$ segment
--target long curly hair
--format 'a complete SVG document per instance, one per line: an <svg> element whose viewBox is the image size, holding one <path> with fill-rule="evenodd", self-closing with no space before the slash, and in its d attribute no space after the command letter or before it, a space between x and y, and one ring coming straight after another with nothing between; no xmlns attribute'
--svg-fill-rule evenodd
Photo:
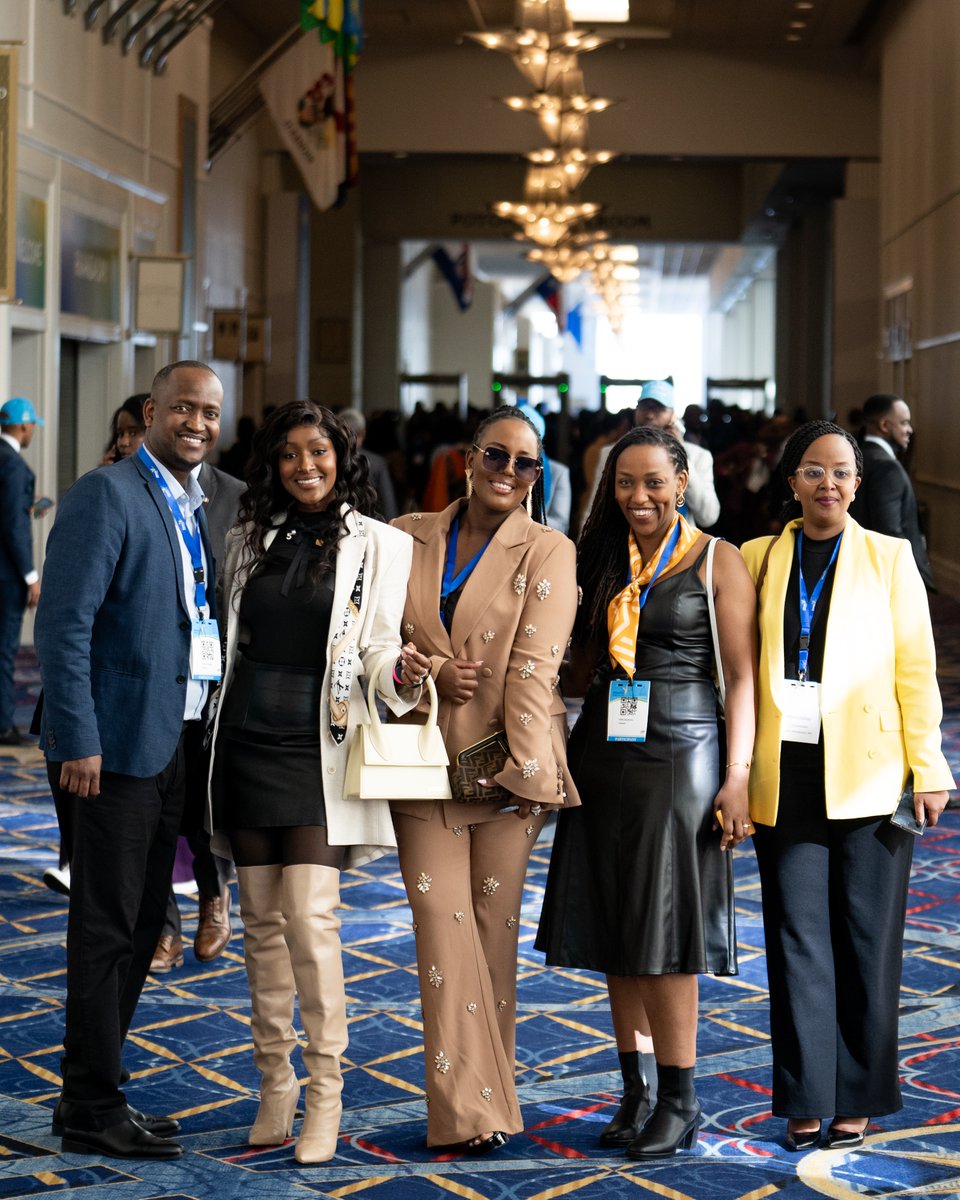
<svg viewBox="0 0 960 1200"><path fill-rule="evenodd" d="M786 442L781 455L779 470L785 485L789 489L789 478L795 475L805 453L811 444L823 436L834 435L844 438L850 445L853 451L857 475L863 477L863 456L861 447L855 438L846 430L835 423L824 420L809 421L797 429ZM782 521L787 522L802 515L802 505L791 496L784 504L781 514Z"/></svg>
<svg viewBox="0 0 960 1200"><path fill-rule="evenodd" d="M625 450L636 445L659 447L665 450L677 474L688 469L687 457L682 442L664 430L653 426L637 426L630 430L614 444L606 461L595 499L578 540L577 549L577 579L584 597L575 618L574 640L607 640L607 610L610 601L624 586L629 566L628 533L629 525L615 497L614 481L618 460Z"/></svg>
<svg viewBox="0 0 960 1200"><path fill-rule="evenodd" d="M341 510L344 504L364 515L379 518L376 494L370 483L367 462L358 452L355 434L327 408L307 400L291 402L275 410L254 435L247 473L248 488L240 498L239 521L247 528L244 537L245 546L256 558L263 554L265 534L275 526L277 516L288 512L295 507L295 501L284 488L279 476L278 461L290 431L301 426L314 426L328 437L333 444L337 465L337 475L327 510L336 520L336 536L328 537L318 563L320 570L333 570L339 541L347 531L345 516Z"/></svg>
<svg viewBox="0 0 960 1200"><path fill-rule="evenodd" d="M537 443L537 458L542 462L544 453L542 440L539 432L531 420L517 407L506 405L497 408L481 421L474 432L473 443L479 446L482 435L494 424L505 419L520 421L533 433ZM546 509L542 470L531 490L531 507L530 514L533 520L541 524L546 524Z"/></svg>

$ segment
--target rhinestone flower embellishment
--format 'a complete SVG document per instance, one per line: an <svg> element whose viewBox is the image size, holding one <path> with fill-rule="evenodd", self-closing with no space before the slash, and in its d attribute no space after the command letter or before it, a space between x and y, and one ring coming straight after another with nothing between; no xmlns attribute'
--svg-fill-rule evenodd
<svg viewBox="0 0 960 1200"><path fill-rule="evenodd" d="M482 1089L480 1094L481 1094L482 1099L488 1102L492 1100L492 1088L487 1087Z"/></svg>
<svg viewBox="0 0 960 1200"><path fill-rule="evenodd" d="M536 669L536 664L531 660L527 660L519 669L519 673L524 680L529 679Z"/></svg>
<svg viewBox="0 0 960 1200"><path fill-rule="evenodd" d="M532 714L524 712L520 714L518 719L523 726L529 726L533 719Z"/></svg>
<svg viewBox="0 0 960 1200"><path fill-rule="evenodd" d="M485 895L491 896L496 892L500 885L499 881L494 876L489 876L484 879L482 886L482 890Z"/></svg>
<svg viewBox="0 0 960 1200"><path fill-rule="evenodd" d="M440 970L435 965L431 965L428 972L428 978L431 985L432 986L439 989L443 983L443 976Z"/></svg>
<svg viewBox="0 0 960 1200"><path fill-rule="evenodd" d="M424 894L430 891L432 883L432 878L429 874L422 872L418 875L417 890Z"/></svg>
<svg viewBox="0 0 960 1200"><path fill-rule="evenodd" d="M404 634L408 639L412 638L415 632L415 627L412 623L408 622L403 625Z"/></svg>
<svg viewBox="0 0 960 1200"><path fill-rule="evenodd" d="M453 827L452 828L452 832L455 836L459 838L463 835L463 827L458 825Z"/></svg>
<svg viewBox="0 0 960 1200"><path fill-rule="evenodd" d="M541 769L537 758L532 758L525 761L522 768L522 777L525 779L530 779Z"/></svg>
<svg viewBox="0 0 960 1200"><path fill-rule="evenodd" d="M550 595L551 589L551 582L545 578L537 582L536 589L537 598L542 601L546 599Z"/></svg>
<svg viewBox="0 0 960 1200"><path fill-rule="evenodd" d="M451 1068L451 1062L441 1049L435 1056L434 1060L436 1069L439 1073L444 1074L448 1073Z"/></svg>
<svg viewBox="0 0 960 1200"><path fill-rule="evenodd" d="M560 646L556 644L552 644L550 648L551 656L556 657L559 653Z"/></svg>
<svg viewBox="0 0 960 1200"><path fill-rule="evenodd" d="M471 1015L476 1015L478 1008L477 1004L475 1002L471 1002L466 1005L466 1011Z"/></svg>
<svg viewBox="0 0 960 1200"><path fill-rule="evenodd" d="M462 911L456 911L453 915L455 920L458 924L462 924L465 918L465 913Z"/></svg>
<svg viewBox="0 0 960 1200"><path fill-rule="evenodd" d="M423 513L413 513L411 519L415 521L419 521L423 519Z"/></svg>
<svg viewBox="0 0 960 1200"><path fill-rule="evenodd" d="M518 917L512 915L506 919L505 924L508 929L512 929L516 927L518 923Z"/></svg>
<svg viewBox="0 0 960 1200"><path fill-rule="evenodd" d="M513 582L513 588L516 594L520 596L524 595L527 582L525 574L521 573L518 573Z"/></svg>
<svg viewBox="0 0 960 1200"><path fill-rule="evenodd" d="M495 638L496 634L495 630L486 630L480 635L484 643L487 644Z"/></svg>
<svg viewBox="0 0 960 1200"><path fill-rule="evenodd" d="M498 1011L503 1011L507 1006L507 999L502 999L497 1002L497 1007Z"/></svg>
<svg viewBox="0 0 960 1200"><path fill-rule="evenodd" d="M524 626L524 633L528 638L532 638L536 634L537 630L537 626L531 623L529 623Z"/></svg>
<svg viewBox="0 0 960 1200"><path fill-rule="evenodd" d="M525 828L525 833L528 838L533 835L534 831L534 826L530 825Z"/></svg>

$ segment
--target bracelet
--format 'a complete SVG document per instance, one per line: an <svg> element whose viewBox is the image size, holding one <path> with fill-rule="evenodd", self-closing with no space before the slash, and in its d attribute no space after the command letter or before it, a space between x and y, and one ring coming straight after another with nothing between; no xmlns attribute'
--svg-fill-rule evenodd
<svg viewBox="0 0 960 1200"><path fill-rule="evenodd" d="M402 658L398 658L393 668L392 675L394 683L398 686L407 686L404 682L401 675L398 672L398 667L401 667L402 662Z"/></svg>
<svg viewBox="0 0 960 1200"><path fill-rule="evenodd" d="M729 769L730 767L741 766L749 770L752 764L750 760L743 761L737 760L726 762L726 768Z"/></svg>

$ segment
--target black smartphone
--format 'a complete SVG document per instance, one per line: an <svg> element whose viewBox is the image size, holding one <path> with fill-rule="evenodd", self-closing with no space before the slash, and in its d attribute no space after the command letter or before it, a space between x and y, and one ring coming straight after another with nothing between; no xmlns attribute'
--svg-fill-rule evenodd
<svg viewBox="0 0 960 1200"><path fill-rule="evenodd" d="M914 791L911 779L904 788L896 809L890 818L890 823L896 827L914 836L922 836L927 823L925 817L919 823L916 819L914 805Z"/></svg>

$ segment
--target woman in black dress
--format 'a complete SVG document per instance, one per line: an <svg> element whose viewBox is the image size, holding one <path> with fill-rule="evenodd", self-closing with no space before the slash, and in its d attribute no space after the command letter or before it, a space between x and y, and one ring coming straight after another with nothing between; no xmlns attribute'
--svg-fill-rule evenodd
<svg viewBox="0 0 960 1200"><path fill-rule="evenodd" d="M574 654L564 680L566 694L587 694L582 715L571 737L568 760L583 806L560 814L537 943L549 963L605 973L624 1082L624 1103L600 1139L640 1159L665 1157L696 1143L701 1115L694 1088L699 973L737 973L731 857L723 852L750 835L746 786L754 736L755 592L738 550L719 542L715 549L713 585L726 694L727 755L720 761L712 640L704 578L709 541L678 516L687 477L684 447L666 431L640 426L623 436L610 453L593 509L578 543L578 580L585 596L574 629ZM659 1094L652 1115L639 1053L652 1034Z"/></svg>
<svg viewBox="0 0 960 1200"><path fill-rule="evenodd" d="M365 708L361 676L398 715L415 705L430 662L398 638L412 552L411 537L369 517L376 503L353 435L332 413L309 402L294 402L277 410L254 437L248 490L241 499L240 524L228 534L220 612L226 635L224 682L214 730L212 780L213 828L226 832L237 867L246 964L251 993L254 1058L261 1074L260 1107L248 1139L252 1145L279 1144L290 1134L301 1089L289 1058L297 1040L292 1024L295 992L306 1037L303 1057L310 1074L303 1127L295 1151L298 1162L322 1162L333 1157L338 1136L342 1084L339 1057L348 1044L338 916L340 869L371 860L396 846L388 802L344 799L343 784L348 748Z"/></svg>

